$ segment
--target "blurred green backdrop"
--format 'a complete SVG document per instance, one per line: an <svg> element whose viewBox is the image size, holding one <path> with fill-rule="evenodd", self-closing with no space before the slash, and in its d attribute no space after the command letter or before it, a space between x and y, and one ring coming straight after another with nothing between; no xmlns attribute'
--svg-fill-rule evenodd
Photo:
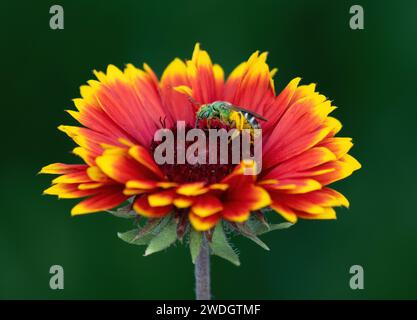
<svg viewBox="0 0 417 320"><path fill-rule="evenodd" d="M146 61L160 74L173 57L189 58L196 40L209 51L214 61L222 64L227 72L257 49L269 51L269 64L279 68L275 86L280 90L295 76L302 76L304 83L316 82L320 91L332 99L339 108L334 114L345 124L341 134L354 138L355 146L352 152L363 165L362 170L337 186L352 202L349 210L338 209L338 220L329 222L302 221L291 229L263 236L273 251L267 253L245 239L233 239L241 253L242 266L238 268L216 257L212 259L213 296L218 299L302 299L417 298L417 241L415 124L417 117L415 102L415 75L417 71L417 1L407 1L258 0L204 1L186 0L168 1L76 1L5 1L1 3L2 119L0 230L0 298L81 299L103 298L152 299L193 299L193 267L186 247L178 245L162 253L144 258L142 247L130 246L116 238L116 232L128 230L131 223L102 213L73 218L68 214L76 201L59 201L52 197L40 196L52 177L35 175L43 165L58 161L75 163L79 160L69 153L74 144L55 128L61 124L75 124L63 110L72 107L71 99L78 96L78 87L92 77L92 69L104 69L110 62L120 67L129 62L139 66ZM349 7L360 3L365 11L365 30L355 32L349 28ZM349 288L349 267L355 264L363 265L365 272L365 290L354 291ZM65 290L49 290L49 267L54 264L63 265L65 272ZM49 7L54 4L63 5L65 12L65 29L54 31L49 28Z"/></svg>

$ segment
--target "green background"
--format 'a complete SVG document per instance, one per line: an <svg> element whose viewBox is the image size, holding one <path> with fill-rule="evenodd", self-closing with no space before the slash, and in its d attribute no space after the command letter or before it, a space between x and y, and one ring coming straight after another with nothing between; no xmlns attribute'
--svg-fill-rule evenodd
<svg viewBox="0 0 417 320"><path fill-rule="evenodd" d="M117 239L116 232L130 229L130 222L102 213L73 218L68 214L76 201L62 200L40 195L50 182L51 176L36 176L42 166L54 162L76 163L78 159L69 152L75 145L55 128L61 124L75 124L63 110L72 107L71 99L79 96L78 87L92 77L92 69L103 70L110 62L120 67L127 63L149 63L159 75L174 56L189 58L197 40L227 72L257 49L269 51L269 64L279 68L275 85L280 91L290 79L300 75L305 83L316 82L320 91L332 99L339 108L333 113L344 125L341 135L353 137L355 144L352 154L363 164L362 170L336 186L351 202L351 209L338 209L338 221L302 221L289 230L275 232L262 237L273 251L267 252L245 239L233 239L239 249L242 266L237 267L216 257L212 258L212 282L214 299L358 299L417 298L417 282L416 141L415 75L417 70L417 36L417 1L312 1L308 0L268 1L183 1L61 1L3 1L1 5L1 113L0 290L0 298L47 299L120 299L193 299L193 267L186 246L179 245L149 257L142 257L144 248L129 245ZM65 9L65 30L49 30L49 6L60 3ZM355 32L349 28L349 7L360 3L365 11L365 30ZM49 267L55 264L63 265L65 272L65 289L54 291L49 288ZM365 290L349 289L349 267L357 263L365 269Z"/></svg>

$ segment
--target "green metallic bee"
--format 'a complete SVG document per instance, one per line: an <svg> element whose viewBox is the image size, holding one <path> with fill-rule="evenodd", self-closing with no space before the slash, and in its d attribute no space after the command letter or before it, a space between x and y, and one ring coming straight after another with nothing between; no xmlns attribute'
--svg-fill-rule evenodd
<svg viewBox="0 0 417 320"><path fill-rule="evenodd" d="M240 131L244 129L260 129L260 126L257 119L259 119L266 121L268 120L252 111L236 106L224 101L218 101L211 103L202 105L197 112L196 117L196 124L195 126L197 129L199 120L207 120L209 126L212 119L216 119L229 126L237 129Z"/></svg>

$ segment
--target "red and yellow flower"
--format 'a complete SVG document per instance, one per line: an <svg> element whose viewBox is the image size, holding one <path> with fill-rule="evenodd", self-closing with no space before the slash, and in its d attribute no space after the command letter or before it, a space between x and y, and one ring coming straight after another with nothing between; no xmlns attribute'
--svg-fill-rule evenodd
<svg viewBox="0 0 417 320"><path fill-rule="evenodd" d="M106 73L94 71L97 80L91 80L80 88L81 98L73 99L76 109L67 112L83 126L62 126L58 128L72 138L78 146L72 151L83 160L85 164L69 164L55 163L43 168L40 172L59 175L44 193L64 198L86 198L72 209L72 216L111 209L134 197L133 209L140 215L150 218L159 218L174 213L186 215L194 228L201 231L210 230L221 218L231 222L245 222L251 214L269 206L290 222L295 223L298 218L309 219L332 219L336 217L334 206L349 206L348 200L340 193L327 186L333 182L345 178L361 166L348 152L352 146L351 138L335 137L342 127L340 121L328 115L335 109L327 98L316 91L314 84L299 86L300 78L294 79L276 96L273 78L277 69L271 70L266 62L267 54L256 52L246 61L237 66L225 80L223 70L218 64L213 64L207 52L196 44L191 60L185 62L177 58L169 64L160 80L148 65L144 64L143 69L139 69L130 64L122 71L112 65L108 66ZM263 137L262 172L256 176L243 175L244 167L253 165L246 163L227 168L195 169L187 165L166 167L157 165L152 157L153 139L156 130L163 128L174 128L177 121L184 121L190 126L194 126L197 107L195 101L205 104L217 101L226 101L262 115L269 120L262 123Z"/></svg>

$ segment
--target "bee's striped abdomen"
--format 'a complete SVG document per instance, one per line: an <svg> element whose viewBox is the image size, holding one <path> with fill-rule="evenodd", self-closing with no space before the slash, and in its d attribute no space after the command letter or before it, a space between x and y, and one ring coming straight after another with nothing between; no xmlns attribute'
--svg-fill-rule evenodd
<svg viewBox="0 0 417 320"><path fill-rule="evenodd" d="M243 115L252 128L257 129L261 128L260 127L257 120L255 116L246 112L242 112Z"/></svg>

